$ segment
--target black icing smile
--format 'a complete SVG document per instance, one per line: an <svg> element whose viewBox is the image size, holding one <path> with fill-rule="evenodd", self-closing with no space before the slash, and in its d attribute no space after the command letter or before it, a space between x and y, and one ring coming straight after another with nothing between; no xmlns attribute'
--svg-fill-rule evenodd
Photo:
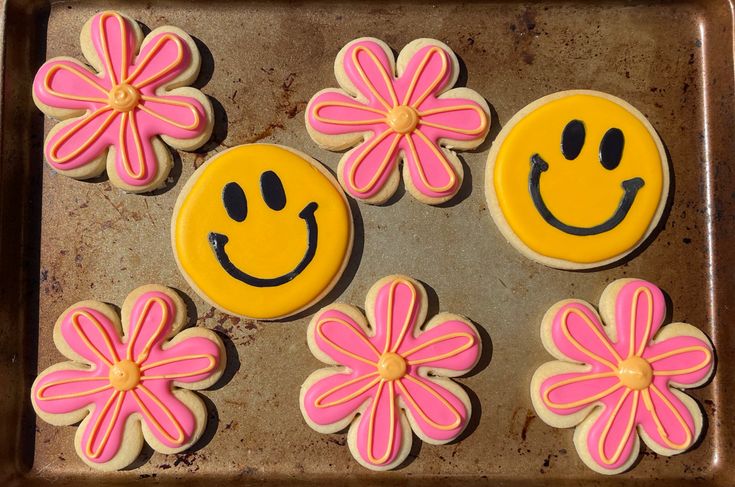
<svg viewBox="0 0 735 487"><path fill-rule="evenodd" d="M314 213L318 208L317 202L310 202L299 212L298 216L305 221L307 229L307 248L300 262L289 272L277 277L269 278L257 277L243 271L232 262L226 251L225 247L229 240L226 235L214 232L209 232L208 241L221 267L232 277L251 286L260 287L276 287L291 281L296 277L310 264L316 253L318 238L318 227ZM281 182L277 175L271 171L266 171L261 177L261 192L264 200L269 208L276 211L282 210L286 204L286 196ZM237 183L228 183L223 190L222 199L228 215L237 222L243 222L247 215L247 201L244 193Z"/></svg>
<svg viewBox="0 0 735 487"><path fill-rule="evenodd" d="M549 169L549 164L538 154L534 154L531 158L531 169L529 177L529 190L534 204L538 212L545 221L557 229L569 234L579 236L590 236L610 231L623 221L634 202L639 189L645 185L643 178L637 177L626 180L621 183L624 192L614 214L604 222L590 227L581 227L565 224L556 217L545 204L539 187L541 174Z"/></svg>

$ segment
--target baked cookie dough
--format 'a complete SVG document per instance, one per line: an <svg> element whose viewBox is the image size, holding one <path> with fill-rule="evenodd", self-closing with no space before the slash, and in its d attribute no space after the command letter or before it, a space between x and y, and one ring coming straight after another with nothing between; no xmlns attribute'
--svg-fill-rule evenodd
<svg viewBox="0 0 735 487"><path fill-rule="evenodd" d="M338 53L335 63L335 73L341 89L325 89L316 94L306 108L306 127L313 140L323 148L336 151L354 147L341 158L338 170L339 180L346 192L356 199L375 204L385 203L395 192L399 183L399 161L403 161L403 178L409 192L420 201L431 204L439 204L452 198L459 190L463 177L462 165L454 151L471 149L480 145L488 133L490 122L488 103L477 93L467 88L453 88L459 73L457 57L447 45L432 39L417 39L405 46L396 60L390 47L378 39L365 37L353 40Z"/></svg>
<svg viewBox="0 0 735 487"><path fill-rule="evenodd" d="M714 370L714 351L708 338L694 326L683 323L674 323L663 326L666 315L666 301L660 289L653 284L639 279L620 279L610 284L601 295L599 313L585 301L569 299L556 304L545 314L541 327L541 338L546 349L557 359L539 367L531 381L531 398L538 417L553 427L564 428L575 427L574 444L583 462L592 469L603 474L618 474L632 467L638 456L641 440L658 455L670 456L689 450L702 433L702 411L697 402L681 390L700 386L707 382Z"/></svg>
<svg viewBox="0 0 735 487"><path fill-rule="evenodd" d="M49 116L62 121L51 129L44 143L45 160L59 173L78 179L89 179L100 175L106 170L112 184L126 191L138 193L151 191L164 185L172 165L172 157L166 145L182 150L193 150L203 145L210 137L213 125L212 103L198 90L188 86L199 74L200 56L194 40L179 28L168 26L156 28L143 38L141 27L132 19L115 11L104 11L90 18L83 27L80 38L82 52L93 69L73 58L60 56L47 61L36 74L33 85L33 98L38 108Z"/></svg>
<svg viewBox="0 0 735 487"><path fill-rule="evenodd" d="M364 467L374 470L385 470L397 467L407 458L412 444L412 431L423 441L434 444L444 444L457 438L465 428L472 413L470 400L463 388L450 378L466 374L477 364L481 350L480 337L470 321L460 316L441 312L424 325L427 312L427 296L422 284L405 276L393 275L381 279L369 290L366 300L367 319L361 311L350 305L337 303L320 310L311 321L307 333L308 345L315 357L330 366L316 371L309 376L301 388L300 403L303 416L310 427L321 433L335 433L348 427L347 440L352 455Z"/></svg>
<svg viewBox="0 0 735 487"><path fill-rule="evenodd" d="M232 148L218 154L199 167L181 191L174 210L171 227L172 246L178 266L193 289L212 305L230 314L257 319L275 319L290 316L318 301L332 289L342 274L352 251L353 229L351 212L344 193L326 168L308 156L287 147L264 144L251 144Z"/></svg>
<svg viewBox="0 0 735 487"><path fill-rule="evenodd" d="M655 229L664 210L669 192L669 169L664 147L654 128L638 110L619 98L596 91L575 90L554 93L533 102L514 115L503 128L493 144L488 159L485 184L488 208L499 229L508 241L525 256L546 265L563 269L583 269L603 266L620 260L635 250Z"/></svg>
<svg viewBox="0 0 735 487"><path fill-rule="evenodd" d="M95 301L83 301L68 308L56 322L53 335L56 348L71 361L58 363L41 372L33 383L31 394L33 407L40 418L54 425L71 425L81 421L75 439L76 452L87 465L100 470L114 470L126 467L138 457L145 441L156 451L168 454L180 452L190 447L202 436L207 420L207 410L203 401L192 391L209 387L217 381L224 371L226 357L223 344L215 332L197 327L179 331L186 325L186 305L175 291L159 285L147 285L134 290L126 299L121 310L122 320L111 306Z"/></svg>

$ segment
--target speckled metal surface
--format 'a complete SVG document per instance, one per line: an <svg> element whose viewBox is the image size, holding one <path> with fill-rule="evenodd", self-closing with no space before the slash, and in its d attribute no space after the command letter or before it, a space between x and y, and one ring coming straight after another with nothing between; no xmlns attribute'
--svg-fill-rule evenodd
<svg viewBox="0 0 735 487"><path fill-rule="evenodd" d="M339 2L55 2L51 5L17 0L5 3L0 184L0 277L0 376L6 393L0 396L0 476L28 485L109 485L141 479L184 485L302 481L323 485L432 485L452 480L472 483L560 485L688 483L695 480L727 485L733 477L735 373L728 366L735 349L731 312L735 298L729 267L734 264L733 25L728 2L485 3ZM363 469L351 458L343 434L323 435L312 431L300 417L297 394L304 378L320 364L306 348L305 332L311 311L276 324L242 320L218 313L196 296L178 273L169 244L169 222L174 202L185 180L210 156L233 145L261 141L289 145L312 155L334 170L341 154L319 150L306 134L302 113L311 94L335 84L332 66L337 51L348 41L363 34L381 38L397 50L416 37L435 37L453 48L463 63L460 81L485 96L493 108L491 135L478 151L463 154L465 181L459 196L443 207L427 207L400 191L387 207L353 204L357 235L354 255L345 275L328 298L362 305L368 287L380 277L398 271L422 280L431 291L430 314L440 309L466 314L482 329L486 352L477 369L461 381L471 392L475 416L466 434L448 446L416 443L409 462L400 470L378 474ZM519 108L547 93L570 88L591 88L609 92L633 103L652 121L668 148L674 175L671 203L655 236L626 262L595 273L551 270L523 257L503 240L486 210L483 183L487 150L500 128ZM694 393L709 418L703 440L689 453L668 459L645 450L637 467L616 478L601 477L583 466L572 445L572 430L551 429L534 416L527 388L535 367L548 359L539 339L539 322L546 309L560 298L575 297L596 303L606 283L624 276L643 277L659 284L671 298L671 320L695 323L714 339L720 364L715 381ZM150 281L172 286L184 293L197 325L217 330L228 345L229 363L224 380L205 394L210 412L208 431L191 452L166 456L148 450L132 469L107 475L88 470L73 451L74 427L53 427L35 419L26 397L36 372L62 359L50 338L55 319L72 302L93 298L119 305L130 290ZM85 183L58 176L41 161L42 134L53 125L32 107L30 80L45 58L64 54L81 58L78 37L83 22L101 8L118 8L150 29L169 23L194 35L202 53L203 70L195 85L212 98L217 116L213 140L196 154L180 153L168 186L150 196L127 195L111 187L105 177Z"/></svg>

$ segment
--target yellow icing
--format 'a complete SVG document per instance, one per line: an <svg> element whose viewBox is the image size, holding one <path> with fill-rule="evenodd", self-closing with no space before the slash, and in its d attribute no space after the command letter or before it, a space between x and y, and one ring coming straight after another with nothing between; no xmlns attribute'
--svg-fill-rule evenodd
<svg viewBox="0 0 735 487"><path fill-rule="evenodd" d="M510 129L497 152L494 169L494 187L500 209L513 232L529 249L543 256L584 264L601 262L631 251L647 233L664 195L665 156L660 150L658 138L638 116L616 101L591 94L577 93L554 99L535 108L517 121ZM624 220L613 229L596 235L577 236L566 233L548 224L538 213L529 193L530 158L537 153L548 163L549 169L541 175L540 190L546 205L560 221L571 226L590 227L602 223L615 213L624 192L620 185L624 180L639 177L645 182ZM599 162L598 154L602 137L612 127L622 129L625 139L622 161L615 170L607 170ZM586 132L585 143L578 157L570 162L561 153L561 135L566 124L573 119L583 121Z"/></svg>
<svg viewBox="0 0 735 487"><path fill-rule="evenodd" d="M232 314L257 318L274 318L292 314L319 298L339 274L351 248L352 228L349 206L340 189L311 162L288 150L277 146L257 144L237 147L220 154L199 168L180 196L178 210L173 219L174 250L181 269L198 291L212 303ZM319 205L314 214L318 228L318 238L315 255L306 268L289 282L273 287L255 287L234 278L221 267L208 241L210 231L226 235L229 240L225 248L233 264L243 271L261 278L274 278L290 272L299 264L307 248L308 227L298 214L312 201ZM260 177L266 171L274 171L283 183L287 205L277 212L267 206L261 194ZM236 222L229 217L223 205L222 194L224 186L231 182L238 183L247 198L247 216L243 222Z"/></svg>

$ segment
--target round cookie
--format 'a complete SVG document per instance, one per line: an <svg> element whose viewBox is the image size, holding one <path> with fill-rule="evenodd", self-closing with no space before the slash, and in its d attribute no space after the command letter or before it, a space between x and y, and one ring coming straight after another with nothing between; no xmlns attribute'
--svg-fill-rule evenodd
<svg viewBox="0 0 735 487"><path fill-rule="evenodd" d="M307 132L320 147L336 151L352 148L340 160L338 171L339 180L346 192L355 198L371 204L384 204L395 192L400 181L399 161L403 161L403 178L408 192L424 203L437 204L450 200L459 190L463 179L463 167L455 151L475 148L483 142L489 130L490 120L488 103L476 92L465 87L453 88L459 74L459 64L456 56L448 46L434 39L416 39L404 47L396 59L388 45L378 39L366 37L353 40L341 49L336 58L334 70L340 89L326 89L319 92L310 100L305 113Z"/></svg>
<svg viewBox="0 0 735 487"><path fill-rule="evenodd" d="M40 418L54 425L70 425L81 422L75 437L76 452L87 465L100 470L114 470L126 467L138 457L145 441L156 451L167 454L178 453L190 447L201 437L207 423L207 410L201 398L191 391L211 387L223 373L226 361L224 347L218 336L210 330L197 327L179 331L186 325L186 305L175 291L159 285L145 285L128 294L121 311L122 320L111 306L97 301L83 301L68 308L60 317L54 327L54 342L59 351L70 360L51 366L39 374L32 386L31 399L34 409Z"/></svg>
<svg viewBox="0 0 735 487"><path fill-rule="evenodd" d="M212 102L197 89L187 86L197 78L200 67L200 56L194 40L179 28L168 26L156 28L144 38L142 30L136 21L118 12L105 11L95 15L84 24L80 37L82 52L93 69L70 57L58 57L45 62L36 75L33 84L33 99L38 108L46 114L62 121L51 129L45 140L44 153L46 161L59 173L79 180L97 177L106 170L112 184L126 191L138 193L150 191L163 186L172 166L172 157L166 145L182 150L193 150L203 145L210 137L213 126Z"/></svg>
<svg viewBox="0 0 735 487"><path fill-rule="evenodd" d="M251 144L232 148L218 154L198 168L181 191L174 210L171 227L172 247L181 272L195 291L214 306L230 314L257 319L275 319L290 316L318 301L332 289L344 270L352 250L353 226L349 205L337 182L321 164L304 154L283 146L264 144Z"/></svg>
<svg viewBox="0 0 735 487"><path fill-rule="evenodd" d="M394 275L381 279L370 288L366 300L366 315L351 305L337 303L321 309L311 320L307 333L307 342L314 356L330 366L313 372L302 385L300 396L301 411L308 425L320 433L335 433L348 427L347 442L353 457L363 466L372 470L387 470L399 466L409 454L412 442L412 431L423 441L433 444L444 444L457 438L465 428L472 413L471 402L462 387L450 378L463 375L475 366L480 357L481 341L476 329L466 318L448 313L439 313L425 324L427 309L426 291L420 283L406 276Z"/></svg>
<svg viewBox="0 0 735 487"><path fill-rule="evenodd" d="M654 231L665 208L669 190L669 167L663 144L652 126L639 111L623 100L597 91L573 90L551 94L533 102L514 115L504 127L493 144L488 159L485 182L488 207L494 220L506 239L524 255L545 265L563 269L583 269L603 266L618 261L636 249Z"/></svg>
<svg viewBox="0 0 735 487"><path fill-rule="evenodd" d="M544 316L541 327L541 338L546 350L557 359L538 367L531 381L531 399L537 414L545 423L558 428L575 427L574 444L583 462L592 469L603 474L617 474L629 469L638 457L641 439L656 454L670 456L684 452L694 445L702 431L702 412L697 402L681 390L700 386L708 381L714 370L714 351L707 336L692 325L681 323L664 324L666 313L666 301L660 289L653 284L639 279L621 279L609 284L600 298L600 314L589 304L583 301L570 299L554 304Z"/></svg>

